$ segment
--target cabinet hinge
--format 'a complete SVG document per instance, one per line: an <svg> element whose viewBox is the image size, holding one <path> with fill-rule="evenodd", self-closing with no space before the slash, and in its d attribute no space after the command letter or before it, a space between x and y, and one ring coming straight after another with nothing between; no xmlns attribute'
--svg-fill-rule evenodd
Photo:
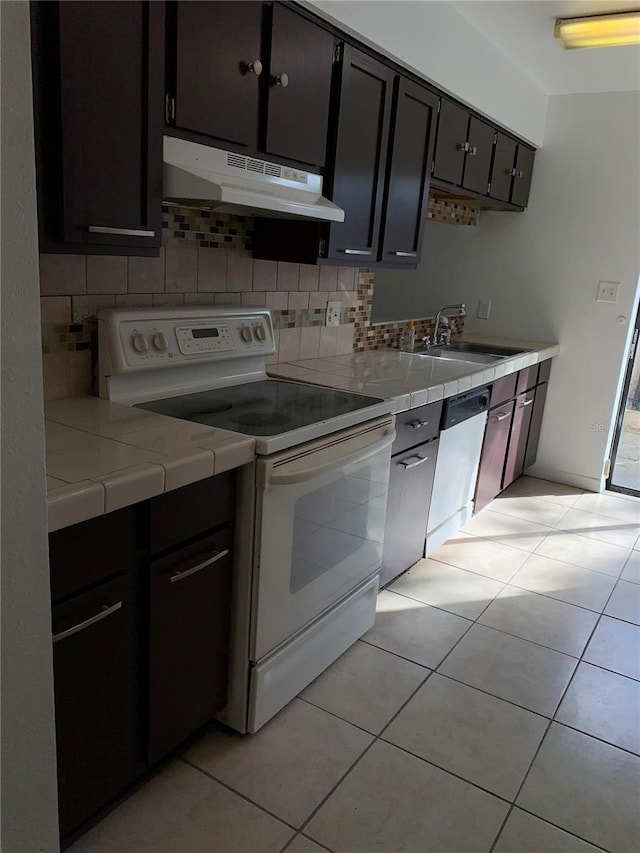
<svg viewBox="0 0 640 853"><path fill-rule="evenodd" d="M487 194L489 194L491 189L491 184L489 181L487 188Z"/></svg>
<svg viewBox="0 0 640 853"><path fill-rule="evenodd" d="M497 140L498 136L497 131L494 135L493 144L495 145L497 144Z"/></svg>
<svg viewBox="0 0 640 853"><path fill-rule="evenodd" d="M318 249L318 253L319 257L325 257L326 255L326 241L325 239L321 239L319 240Z"/></svg>
<svg viewBox="0 0 640 853"><path fill-rule="evenodd" d="M342 57L342 44L337 44L334 48L334 62L340 62Z"/></svg>
<svg viewBox="0 0 640 853"><path fill-rule="evenodd" d="M171 96L167 92L165 99L165 120L166 124L170 124L171 122L175 120L175 98Z"/></svg>
<svg viewBox="0 0 640 853"><path fill-rule="evenodd" d="M440 98L438 101L438 106L437 113L439 114L441 110L441 105L442 101Z"/></svg>
<svg viewBox="0 0 640 853"><path fill-rule="evenodd" d="M435 159L433 159L431 165L431 174L434 174L435 168Z"/></svg>

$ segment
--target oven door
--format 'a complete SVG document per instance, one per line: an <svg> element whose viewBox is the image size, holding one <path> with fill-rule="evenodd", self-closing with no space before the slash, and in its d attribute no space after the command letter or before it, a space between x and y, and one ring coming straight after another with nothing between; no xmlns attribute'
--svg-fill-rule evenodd
<svg viewBox="0 0 640 853"><path fill-rule="evenodd" d="M260 460L257 467L256 539L252 620L252 661L258 661L338 602L361 582L375 573L381 564L390 463L390 449L395 435L392 418L384 418L361 427Z"/></svg>

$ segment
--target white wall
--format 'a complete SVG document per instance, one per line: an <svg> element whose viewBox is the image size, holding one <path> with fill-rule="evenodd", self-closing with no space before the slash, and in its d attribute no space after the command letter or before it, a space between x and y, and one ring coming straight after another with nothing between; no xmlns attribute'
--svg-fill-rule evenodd
<svg viewBox="0 0 640 853"><path fill-rule="evenodd" d="M324 16L332 18L341 26L350 30L363 41L367 41L389 53L445 90L537 145L543 142L547 97L540 87L476 29L448 2L419 0L311 0L308 5Z"/></svg>
<svg viewBox="0 0 640 853"><path fill-rule="evenodd" d="M537 473L598 490L610 445L621 367L634 315L640 260L640 92L555 96L550 98L544 147L537 153L529 209L523 214L481 213L478 228L429 223L422 262L416 273L402 273L404 285L422 294L423 314L430 315L445 302L465 300L469 308L466 330L560 341L563 351L554 364L536 469ZM595 303L598 280L618 281L622 284L618 305ZM479 298L493 300L490 321L475 319ZM376 282L391 288L394 281L389 273L378 273Z"/></svg>
<svg viewBox="0 0 640 853"><path fill-rule="evenodd" d="M29 34L29 3L4 1L0 5L1 50L2 242L1 268L2 376L1 574L2 730L2 776L1 849L7 853L29 853L58 851L56 778L51 649L50 601L47 553L40 326Z"/></svg>

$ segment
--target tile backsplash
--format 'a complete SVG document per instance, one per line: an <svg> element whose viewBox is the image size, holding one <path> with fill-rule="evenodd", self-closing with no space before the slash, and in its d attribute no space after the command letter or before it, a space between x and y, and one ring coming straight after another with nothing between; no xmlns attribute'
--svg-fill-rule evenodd
<svg viewBox="0 0 640 853"><path fill-rule="evenodd" d="M44 394L47 399L90 393L95 386L97 358L97 311L104 307L130 308L164 306L264 306L272 311L277 352L270 360L288 361L341 354L395 345L399 324L370 325L373 288L373 271L343 267L304 265L254 259L251 254L252 220L247 217L163 205L163 242L158 258L60 254L40 255L40 275ZM428 217L455 224L477 225L478 210L461 203L429 198ZM328 301L341 302L340 326L329 328L325 326ZM428 333L428 322L417 325L418 336Z"/></svg>

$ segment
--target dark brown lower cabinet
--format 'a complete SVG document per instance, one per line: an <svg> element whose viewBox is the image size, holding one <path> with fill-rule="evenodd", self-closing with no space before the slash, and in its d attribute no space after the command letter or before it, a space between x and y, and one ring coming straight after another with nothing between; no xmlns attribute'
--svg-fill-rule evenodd
<svg viewBox="0 0 640 853"><path fill-rule="evenodd" d="M535 388L535 397L532 409L531 420L526 448L524 460L524 470L533 465L536 459L547 393L548 387L548 383L546 382L539 385Z"/></svg>
<svg viewBox="0 0 640 853"><path fill-rule="evenodd" d="M513 416L512 425L503 478L503 488L505 488L521 475L524 469L524 463L535 394L535 388L517 396L515 400L515 408Z"/></svg>
<svg viewBox="0 0 640 853"><path fill-rule="evenodd" d="M150 569L150 607L148 759L150 763L157 761L220 711L226 705L229 622L231 586L231 532L228 528L152 563Z"/></svg>
<svg viewBox="0 0 640 853"><path fill-rule="evenodd" d="M143 765L140 738L140 713L138 663L137 611L132 574L127 574L104 583L53 608L53 646L60 834L64 837L135 780Z"/></svg>
<svg viewBox="0 0 640 853"><path fill-rule="evenodd" d="M475 511L479 511L498 495L501 490L506 457L515 404L513 400L496 407L489 412L479 470L476 492Z"/></svg>
<svg viewBox="0 0 640 853"><path fill-rule="evenodd" d="M425 537L439 441L436 439L392 456L391 462L384 544L380 585L384 586L410 567L424 555Z"/></svg>

